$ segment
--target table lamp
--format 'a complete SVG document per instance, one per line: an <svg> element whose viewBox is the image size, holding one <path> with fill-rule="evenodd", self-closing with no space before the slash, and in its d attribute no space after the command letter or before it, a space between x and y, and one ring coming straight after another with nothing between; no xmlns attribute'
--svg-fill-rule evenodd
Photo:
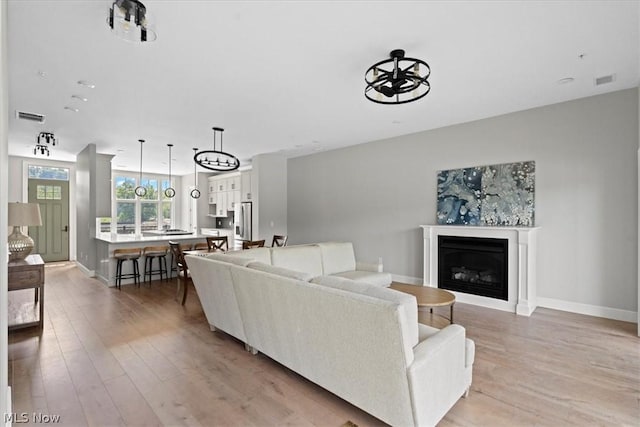
<svg viewBox="0 0 640 427"><path fill-rule="evenodd" d="M34 247L34 242L31 237L22 233L19 227L26 226L42 226L39 203L17 203L8 203L8 225L14 227L13 231L8 237L8 242L11 261L22 260L28 256Z"/></svg>

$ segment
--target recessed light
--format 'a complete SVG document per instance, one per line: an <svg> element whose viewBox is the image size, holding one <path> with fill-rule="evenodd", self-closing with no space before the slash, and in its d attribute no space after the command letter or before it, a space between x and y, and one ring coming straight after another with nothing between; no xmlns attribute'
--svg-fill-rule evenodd
<svg viewBox="0 0 640 427"><path fill-rule="evenodd" d="M121 164L117 164L116 167L121 168L123 168L127 166L122 164Z"/></svg>
<svg viewBox="0 0 640 427"><path fill-rule="evenodd" d="M402 122L398 120L394 120L390 123L395 124L401 124Z"/></svg>
<svg viewBox="0 0 640 427"><path fill-rule="evenodd" d="M80 85L88 88L93 89L96 87L95 84L93 84L85 80L81 80L77 82Z"/></svg>
<svg viewBox="0 0 640 427"><path fill-rule="evenodd" d="M116 151L119 153L126 151L123 149L117 149Z"/></svg>
<svg viewBox="0 0 640 427"><path fill-rule="evenodd" d="M566 77L557 81L558 84L565 84L573 82L575 79L572 77Z"/></svg>
<svg viewBox="0 0 640 427"><path fill-rule="evenodd" d="M71 96L71 98L85 102L89 101L88 100L88 99L79 95L75 95L75 94Z"/></svg>
<svg viewBox="0 0 640 427"><path fill-rule="evenodd" d="M312 140L312 143L314 144L318 144L321 142L317 140Z"/></svg>
<svg viewBox="0 0 640 427"><path fill-rule="evenodd" d="M47 74L46 73L45 71L39 70L37 73L39 77L44 78L45 78Z"/></svg>
<svg viewBox="0 0 640 427"><path fill-rule="evenodd" d="M304 146L301 144L296 144L295 146L296 148L300 148Z"/></svg>
<svg viewBox="0 0 640 427"><path fill-rule="evenodd" d="M79 109L77 108L72 107L68 106L65 106L64 109L74 112L79 112Z"/></svg>

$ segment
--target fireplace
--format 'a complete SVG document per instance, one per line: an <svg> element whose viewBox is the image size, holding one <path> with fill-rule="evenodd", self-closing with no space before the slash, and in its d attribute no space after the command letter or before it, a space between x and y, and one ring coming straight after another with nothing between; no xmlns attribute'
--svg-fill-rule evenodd
<svg viewBox="0 0 640 427"><path fill-rule="evenodd" d="M505 297L490 297L473 294L468 291L456 292L456 302L472 304L490 308L514 312L519 315L530 316L537 306L536 289L536 260L538 227L511 227L507 226L493 227L484 226L422 225L424 242L423 249L424 259L423 282L425 286L437 287L441 285L439 269L440 257L439 243L440 237L480 238L492 241L506 240L505 255L506 266L502 273L506 290ZM465 262L462 266L470 270L472 264ZM464 269L457 272L465 273ZM485 275L485 279L490 278Z"/></svg>
<svg viewBox="0 0 640 427"><path fill-rule="evenodd" d="M438 235L438 287L444 289L508 301L508 240L495 238L466 237Z"/></svg>

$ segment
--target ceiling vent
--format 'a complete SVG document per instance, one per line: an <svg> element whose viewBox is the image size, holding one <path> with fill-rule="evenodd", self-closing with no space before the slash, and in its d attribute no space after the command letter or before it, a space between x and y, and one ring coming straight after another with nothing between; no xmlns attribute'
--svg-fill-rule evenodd
<svg viewBox="0 0 640 427"><path fill-rule="evenodd" d="M45 122L45 116L41 114L25 112L16 110L16 118L35 122L42 124Z"/></svg>
<svg viewBox="0 0 640 427"><path fill-rule="evenodd" d="M612 75L607 75L595 78L595 85L597 86L605 84L611 83L616 80L615 79L615 74L610 74Z"/></svg>

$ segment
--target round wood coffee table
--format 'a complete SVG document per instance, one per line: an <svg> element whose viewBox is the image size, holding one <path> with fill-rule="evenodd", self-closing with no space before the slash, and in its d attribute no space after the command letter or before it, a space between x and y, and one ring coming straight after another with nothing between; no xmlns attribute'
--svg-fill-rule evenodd
<svg viewBox="0 0 640 427"><path fill-rule="evenodd" d="M453 309L455 301L455 296L453 293L437 288L426 286L402 284L393 282L389 287L392 289L412 295L416 297L418 307L428 307L433 314L433 307L450 306L450 316L449 321L453 324Z"/></svg>

